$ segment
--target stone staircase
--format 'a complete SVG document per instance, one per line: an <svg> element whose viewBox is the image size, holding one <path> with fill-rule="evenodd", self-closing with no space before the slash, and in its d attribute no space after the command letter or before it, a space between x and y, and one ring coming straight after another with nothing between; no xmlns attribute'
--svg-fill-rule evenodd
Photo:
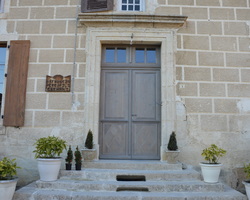
<svg viewBox="0 0 250 200"><path fill-rule="evenodd" d="M70 170L72 171L61 170L59 180L52 182L37 181L16 191L13 200L247 200L246 196L236 191L221 183L212 184L204 183L201 179L201 175L196 171L191 168L187 168L183 169L182 163L173 164L169 164L165 162L155 161L107 161L84 162L82 171Z"/></svg>

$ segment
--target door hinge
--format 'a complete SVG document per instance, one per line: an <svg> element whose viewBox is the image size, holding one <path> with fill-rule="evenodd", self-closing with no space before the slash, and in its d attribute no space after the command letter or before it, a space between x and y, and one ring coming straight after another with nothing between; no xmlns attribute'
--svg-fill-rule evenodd
<svg viewBox="0 0 250 200"><path fill-rule="evenodd" d="M8 45L7 47L9 50L10 46L10 45Z"/></svg>
<svg viewBox="0 0 250 200"><path fill-rule="evenodd" d="M3 120L4 116L4 115L2 115L1 117Z"/></svg>
<svg viewBox="0 0 250 200"><path fill-rule="evenodd" d="M5 73L5 77L7 77L7 73Z"/></svg>

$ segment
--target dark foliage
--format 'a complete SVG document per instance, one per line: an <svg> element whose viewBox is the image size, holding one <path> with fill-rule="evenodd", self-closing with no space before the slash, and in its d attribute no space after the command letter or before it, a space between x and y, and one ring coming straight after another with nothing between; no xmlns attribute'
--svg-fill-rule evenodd
<svg viewBox="0 0 250 200"><path fill-rule="evenodd" d="M179 150L178 149L176 137L176 135L174 131L173 131L171 135L170 136L169 142L168 145L168 150L173 151Z"/></svg>

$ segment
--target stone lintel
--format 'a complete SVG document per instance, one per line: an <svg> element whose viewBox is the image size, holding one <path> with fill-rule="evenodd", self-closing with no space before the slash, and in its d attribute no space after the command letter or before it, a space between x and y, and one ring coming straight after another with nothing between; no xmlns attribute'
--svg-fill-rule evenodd
<svg viewBox="0 0 250 200"><path fill-rule="evenodd" d="M155 25L160 26L166 28L177 28L182 27L186 20L187 20L187 16L171 15L141 15L142 14L134 15L130 15L99 13L81 13L78 15L80 23L87 26L95 26L95 24L99 26L100 26L100 23L103 23L103 26L118 26L119 28L119 23L123 24L124 23L128 23L132 25L136 25L140 23L144 23L152 26L153 28Z"/></svg>

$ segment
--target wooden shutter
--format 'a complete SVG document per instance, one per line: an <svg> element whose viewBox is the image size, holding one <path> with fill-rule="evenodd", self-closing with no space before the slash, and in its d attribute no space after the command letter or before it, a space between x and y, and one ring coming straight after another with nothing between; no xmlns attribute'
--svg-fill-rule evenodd
<svg viewBox="0 0 250 200"><path fill-rule="evenodd" d="M81 12L89 12L102 11L113 10L113 0L82 0L81 3Z"/></svg>
<svg viewBox="0 0 250 200"><path fill-rule="evenodd" d="M6 87L5 98L4 116L3 121L3 126L10 126L19 127L24 125L25 102L26 96L26 89L27 79L28 65L29 57L30 41L26 40L24 41L21 40L17 41L10 41L8 67Z"/></svg>

